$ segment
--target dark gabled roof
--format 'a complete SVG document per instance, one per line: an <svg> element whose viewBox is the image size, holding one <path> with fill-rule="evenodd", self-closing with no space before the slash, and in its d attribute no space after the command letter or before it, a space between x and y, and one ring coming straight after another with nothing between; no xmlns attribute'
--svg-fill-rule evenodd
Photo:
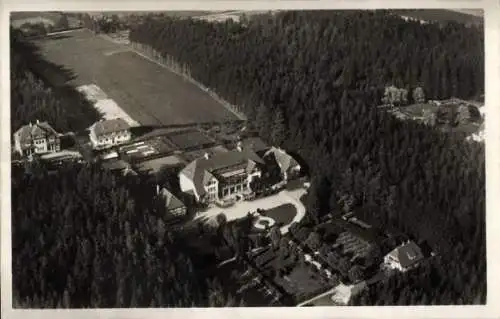
<svg viewBox="0 0 500 319"><path fill-rule="evenodd" d="M130 166L126 161L117 159L119 160L110 160L102 163L102 167L109 170L123 170L129 168Z"/></svg>
<svg viewBox="0 0 500 319"><path fill-rule="evenodd" d="M179 208L185 207L185 205L176 197L169 191L165 188L160 189L160 195L165 201L165 207L169 210L173 210Z"/></svg>
<svg viewBox="0 0 500 319"><path fill-rule="evenodd" d="M279 148L273 147L272 147L264 154L264 158L268 156L273 155L282 171L282 172L286 172L291 168L296 166L299 165L297 161L283 150Z"/></svg>
<svg viewBox="0 0 500 319"><path fill-rule="evenodd" d="M214 177L223 170L233 171L231 170L245 169L248 173L254 168L256 164L264 164L263 160L252 150L244 150L240 151L236 150L218 153L214 154L207 159L203 157L195 160L186 166L181 172L187 177L192 180L197 192L199 196L203 196L205 192L203 186L209 179Z"/></svg>
<svg viewBox="0 0 500 319"><path fill-rule="evenodd" d="M21 145L28 144L32 143L33 139L40 138L47 136L58 136L59 134L46 122L36 122L38 123L25 125L18 129L14 134L14 135L19 137L19 142L20 140Z"/></svg>
<svg viewBox="0 0 500 319"><path fill-rule="evenodd" d="M251 137L241 140L241 147L244 149L248 149L252 150L257 153L264 151L266 151L270 148L263 140L258 137Z"/></svg>
<svg viewBox="0 0 500 319"><path fill-rule="evenodd" d="M423 254L420 248L415 242L411 241L398 247L393 250L389 254L397 260L403 268L407 268L424 258Z"/></svg>
<svg viewBox="0 0 500 319"><path fill-rule="evenodd" d="M117 119L106 120L100 121L94 124L91 128L96 136L100 136L114 132L117 132L129 129L130 125L124 120L120 118L115 118Z"/></svg>

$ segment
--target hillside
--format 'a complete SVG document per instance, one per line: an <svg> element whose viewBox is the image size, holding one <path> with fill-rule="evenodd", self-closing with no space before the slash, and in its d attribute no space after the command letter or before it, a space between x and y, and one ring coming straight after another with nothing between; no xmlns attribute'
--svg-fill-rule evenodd
<svg viewBox="0 0 500 319"><path fill-rule="evenodd" d="M453 96L467 98L484 93L484 39L482 27L456 23L422 25L418 22L407 22L384 11L337 11L305 12L280 12L273 19L253 21L246 27L230 22L215 24L198 21L174 21L170 19L147 21L130 32L130 40L153 48L177 58L179 62L189 65L191 75L235 104L245 106L246 114L255 120L255 127L261 136L272 142L297 151L311 166L314 189L311 202L317 215L325 214L337 203L339 194L352 194L363 217L381 226L398 228L416 238L428 241L442 256L418 272L398 280L377 301L366 295L357 303L410 304L431 302L436 304L471 303L485 298L485 220L484 147L479 145L464 143L462 138L435 131L417 123L401 122L377 111L375 107L381 99L384 87L391 84L411 90L421 84L428 99L444 99ZM434 273L438 291L428 289L428 280L422 280L430 272ZM271 128L281 114L285 117L284 132ZM404 286L412 286L412 294L398 295Z"/></svg>

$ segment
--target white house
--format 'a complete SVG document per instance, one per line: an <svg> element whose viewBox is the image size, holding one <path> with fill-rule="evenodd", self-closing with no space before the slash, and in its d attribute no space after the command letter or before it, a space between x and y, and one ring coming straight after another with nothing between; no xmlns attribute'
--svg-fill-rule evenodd
<svg viewBox="0 0 500 319"><path fill-rule="evenodd" d="M102 149L110 147L124 143L130 141L131 137L130 127L128 123L124 120L120 118L108 120L103 120L95 123L89 128L90 132L89 135L92 145L94 149Z"/></svg>
<svg viewBox="0 0 500 319"><path fill-rule="evenodd" d="M400 271L405 272L418 266L419 262L424 258L423 254L420 248L414 241L408 241L397 247L384 257L384 265L390 269L395 269Z"/></svg>
<svg viewBox="0 0 500 319"><path fill-rule="evenodd" d="M14 151L23 156L28 156L34 154L52 153L60 151L60 134L55 131L47 122L40 122L37 120L35 124L30 123L19 128L13 135L14 145Z"/></svg>

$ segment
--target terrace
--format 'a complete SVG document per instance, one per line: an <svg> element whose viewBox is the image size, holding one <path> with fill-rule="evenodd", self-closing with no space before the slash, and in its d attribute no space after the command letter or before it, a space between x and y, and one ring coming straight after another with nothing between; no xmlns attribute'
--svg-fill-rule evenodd
<svg viewBox="0 0 500 319"><path fill-rule="evenodd" d="M201 132L197 130L190 130L186 131L182 131L173 133L168 135L168 138L170 142L177 146L178 149L185 151L189 151L202 149L211 147L215 145L215 141L211 139L207 136Z"/></svg>
<svg viewBox="0 0 500 319"><path fill-rule="evenodd" d="M163 157L167 155L173 154L176 149L175 145L173 145L164 137L159 136L148 140L144 140L139 142L136 142L119 147L119 151L124 157L128 158L132 162L137 163L156 158Z"/></svg>
<svg viewBox="0 0 500 319"><path fill-rule="evenodd" d="M196 159L203 157L205 153L211 154L215 154L229 151L224 147L220 145L219 145L217 146L216 146L204 149L195 150L183 153L182 156L186 162L191 162Z"/></svg>
<svg viewBox="0 0 500 319"><path fill-rule="evenodd" d="M182 167L185 163L179 156L175 155L171 155L167 156L143 161L136 165L137 170L142 173L153 174L158 174L162 168L169 167Z"/></svg>

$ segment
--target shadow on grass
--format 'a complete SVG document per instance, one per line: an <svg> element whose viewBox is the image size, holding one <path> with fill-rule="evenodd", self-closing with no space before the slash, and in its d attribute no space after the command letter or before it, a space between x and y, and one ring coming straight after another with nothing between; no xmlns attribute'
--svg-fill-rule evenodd
<svg viewBox="0 0 500 319"><path fill-rule="evenodd" d="M46 60L43 56L39 47L35 44L23 36L21 32L12 31L11 42L11 49L19 53L25 59L25 63L29 66L33 73L53 87L58 87L67 86L67 83L75 79L76 77L75 73L71 70L65 67ZM60 35L62 37L69 37Z"/></svg>
<svg viewBox="0 0 500 319"><path fill-rule="evenodd" d="M68 118L64 120L69 123L69 127L76 131L87 127L104 115L94 108L91 102L87 100L83 94L77 91L70 82L76 78L75 74L72 70L46 60L43 55L38 46L23 36L21 32L11 29L11 37L10 41L11 49L11 57L15 58L16 62L11 62L11 76L21 73L27 69L34 75L44 83L46 87L51 89L58 100L62 102L65 107L71 107L72 111L68 113Z"/></svg>

